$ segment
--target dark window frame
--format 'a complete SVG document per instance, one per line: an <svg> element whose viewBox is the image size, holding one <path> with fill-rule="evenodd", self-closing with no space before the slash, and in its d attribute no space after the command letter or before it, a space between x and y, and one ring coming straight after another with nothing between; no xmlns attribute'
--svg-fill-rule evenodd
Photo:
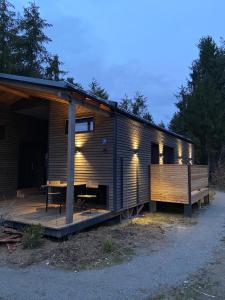
<svg viewBox="0 0 225 300"><path fill-rule="evenodd" d="M76 124L86 122L87 120L88 130L78 131L76 131L76 126L75 129L75 134L87 133L94 132L95 130L95 121L93 116L89 117L76 118L75 122ZM65 133L67 136L68 132L68 119L66 119L65 122ZM91 130L91 122L93 122L93 127Z"/></svg>
<svg viewBox="0 0 225 300"><path fill-rule="evenodd" d="M159 164L160 162L159 144L157 143L152 142L151 145L151 164Z"/></svg>

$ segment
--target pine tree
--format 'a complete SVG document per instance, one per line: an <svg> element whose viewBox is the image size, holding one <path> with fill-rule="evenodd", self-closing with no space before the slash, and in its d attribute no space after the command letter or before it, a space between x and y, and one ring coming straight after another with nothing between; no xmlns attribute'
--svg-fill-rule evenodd
<svg viewBox="0 0 225 300"><path fill-rule="evenodd" d="M47 21L40 16L39 7L33 2L31 2L28 7L25 7L23 16L20 18L19 23L20 37L18 46L20 51L17 58L20 62L20 69L18 70L19 74L28 76L39 77L44 77L45 73L44 66L48 61L49 57L46 49L45 44L50 42L51 40L45 33L46 29L51 26Z"/></svg>
<svg viewBox="0 0 225 300"><path fill-rule="evenodd" d="M160 127L164 129L166 128L165 124L162 120L158 125Z"/></svg>
<svg viewBox="0 0 225 300"><path fill-rule="evenodd" d="M83 86L79 83L74 81L76 80L72 77L67 77L66 81L72 84L77 88L79 89L83 89Z"/></svg>
<svg viewBox="0 0 225 300"><path fill-rule="evenodd" d="M98 97L103 99L105 100L109 99L109 96L106 90L100 86L100 84L94 79L93 79L89 86L90 87L89 92L93 94L94 95L98 96Z"/></svg>
<svg viewBox="0 0 225 300"><path fill-rule="evenodd" d="M132 111L132 99L130 98L125 94L124 98L122 98L119 104L119 107L124 110L130 112Z"/></svg>
<svg viewBox="0 0 225 300"><path fill-rule="evenodd" d="M225 143L225 129L224 125L225 113L225 92L224 88L225 84L225 53L224 46L218 47L211 37L206 37L201 39L198 46L199 50L199 58L193 62L191 69L190 78L187 83L186 87L182 87L179 93L177 105L178 110L170 122L170 129L181 134L191 137L195 143L196 149L195 155L199 163L209 163L212 169L219 157Z"/></svg>
<svg viewBox="0 0 225 300"><path fill-rule="evenodd" d="M17 28L16 23L14 7L11 3L5 0L0 0L0 72L11 73L13 72L14 49L15 47L14 43L16 39Z"/></svg>
<svg viewBox="0 0 225 300"><path fill-rule="evenodd" d="M147 97L146 97L139 92L137 91L133 99L129 98L125 93L124 99L123 97L119 104L119 107L135 115L143 118L151 122L153 122L153 120L152 116L148 110L147 103Z"/></svg>
<svg viewBox="0 0 225 300"><path fill-rule="evenodd" d="M48 64L45 69L45 78L48 79L55 80L57 81L61 79L60 77L61 75L63 76L67 73L59 68L62 64L62 62L60 62L58 55L54 55L48 58Z"/></svg>

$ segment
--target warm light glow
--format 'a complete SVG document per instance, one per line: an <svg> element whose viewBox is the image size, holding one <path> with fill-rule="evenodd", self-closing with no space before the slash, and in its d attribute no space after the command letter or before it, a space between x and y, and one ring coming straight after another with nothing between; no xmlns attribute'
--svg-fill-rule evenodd
<svg viewBox="0 0 225 300"><path fill-rule="evenodd" d="M178 164L182 164L183 163L182 158L183 150L183 146L182 141L178 140L177 146L178 156Z"/></svg>
<svg viewBox="0 0 225 300"><path fill-rule="evenodd" d="M138 152L139 150L138 149L134 149L134 155L137 156L138 156Z"/></svg>
<svg viewBox="0 0 225 300"><path fill-rule="evenodd" d="M189 163L192 164L193 164L192 155L193 157L193 151L192 144L189 144L188 151Z"/></svg>
<svg viewBox="0 0 225 300"><path fill-rule="evenodd" d="M159 143L159 164L163 164L163 145L164 147L163 143Z"/></svg>

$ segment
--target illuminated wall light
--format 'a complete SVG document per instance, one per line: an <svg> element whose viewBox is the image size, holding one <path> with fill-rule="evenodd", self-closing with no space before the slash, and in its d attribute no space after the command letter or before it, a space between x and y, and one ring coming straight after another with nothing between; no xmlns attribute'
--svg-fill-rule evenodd
<svg viewBox="0 0 225 300"><path fill-rule="evenodd" d="M161 143L159 143L159 164L163 164L163 151L164 145L161 141Z"/></svg>
<svg viewBox="0 0 225 300"><path fill-rule="evenodd" d="M159 153L159 164L163 164L163 153Z"/></svg>
<svg viewBox="0 0 225 300"><path fill-rule="evenodd" d="M178 163L181 164L183 163L182 156L179 156L178 159Z"/></svg>
<svg viewBox="0 0 225 300"><path fill-rule="evenodd" d="M189 160L189 164L193 165L191 164L193 164L192 158L187 159Z"/></svg>
<svg viewBox="0 0 225 300"><path fill-rule="evenodd" d="M75 150L77 154L81 153L81 147L76 146L75 149Z"/></svg>
<svg viewBox="0 0 225 300"><path fill-rule="evenodd" d="M134 155L137 156L139 152L139 149L134 149Z"/></svg>
<svg viewBox="0 0 225 300"><path fill-rule="evenodd" d="M192 161L193 153L193 149L191 144L189 144L189 149L188 150L189 154L188 152L189 159L188 159L190 164L193 164L193 159Z"/></svg>

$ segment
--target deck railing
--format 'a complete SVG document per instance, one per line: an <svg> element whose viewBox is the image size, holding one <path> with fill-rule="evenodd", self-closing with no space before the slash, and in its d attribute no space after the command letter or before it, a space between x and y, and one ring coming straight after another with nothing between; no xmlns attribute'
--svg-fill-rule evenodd
<svg viewBox="0 0 225 300"><path fill-rule="evenodd" d="M198 165L184 165L166 164L162 165L156 164L152 164L150 170L150 197L152 201L158 201L180 203L187 204L196 202L199 197L199 193L205 191L208 187L208 166Z"/></svg>

